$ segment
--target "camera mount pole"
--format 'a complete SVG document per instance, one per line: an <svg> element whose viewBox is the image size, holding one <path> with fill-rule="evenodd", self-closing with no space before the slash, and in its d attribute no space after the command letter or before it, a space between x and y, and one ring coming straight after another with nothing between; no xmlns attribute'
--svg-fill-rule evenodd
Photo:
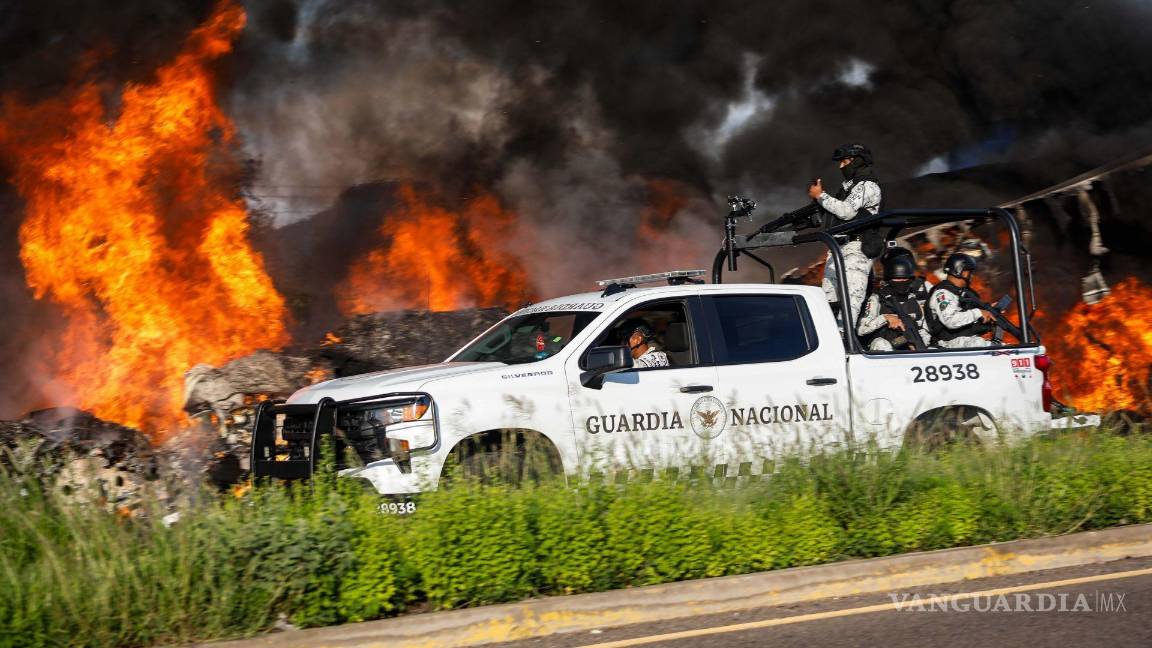
<svg viewBox="0 0 1152 648"><path fill-rule="evenodd" d="M736 220L739 215L737 211L732 211L727 215L725 223L725 249L727 258L728 272L737 272L737 251L735 246L736 226Z"/></svg>
<svg viewBox="0 0 1152 648"><path fill-rule="evenodd" d="M727 259L728 272L735 272L737 268L737 257L739 250L736 245L736 225L737 219L744 217L750 218L757 205L754 200L737 196L728 196L730 210L725 219L725 235L724 248Z"/></svg>

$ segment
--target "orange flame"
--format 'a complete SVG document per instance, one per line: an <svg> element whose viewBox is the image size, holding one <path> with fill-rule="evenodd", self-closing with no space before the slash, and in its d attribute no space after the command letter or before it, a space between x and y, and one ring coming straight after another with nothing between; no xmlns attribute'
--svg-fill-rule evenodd
<svg viewBox="0 0 1152 648"><path fill-rule="evenodd" d="M199 362L220 363L260 347L275 347L287 342L284 303L264 269L263 260L249 245L247 213L234 188L241 170L231 154L235 128L216 103L210 63L228 53L246 21L242 8L225 1L192 33L175 59L157 70L153 82L125 85L116 112L111 115L95 82L83 82L60 97L29 105L9 97L0 104L0 148L15 169L13 181L26 203L26 218L20 230L21 256L28 284L37 297L59 303L66 317L66 329L53 360L57 383L72 393L67 397L100 417L160 435L181 420L183 371Z"/></svg>
<svg viewBox="0 0 1152 648"><path fill-rule="evenodd" d="M328 380L334 377L330 369L323 367L314 367L305 374L305 379L308 384L314 384Z"/></svg>
<svg viewBox="0 0 1152 648"><path fill-rule="evenodd" d="M438 205L435 197L406 184L397 191L401 205L387 214L378 232L385 243L353 264L346 279L336 291L341 310L348 315L409 308L424 308L436 312L468 307L511 306L531 296L526 274L518 258L494 248L501 240L511 235L516 223L516 215L504 209L492 194L481 191L457 213Z"/></svg>
<svg viewBox="0 0 1152 648"><path fill-rule="evenodd" d="M1113 287L1111 293L1096 304L1079 303L1066 314L1053 338L1057 343L1046 345L1053 360L1053 383L1058 397L1065 398L1077 408L1088 411L1129 410L1152 416L1152 306L1152 288L1132 276Z"/></svg>

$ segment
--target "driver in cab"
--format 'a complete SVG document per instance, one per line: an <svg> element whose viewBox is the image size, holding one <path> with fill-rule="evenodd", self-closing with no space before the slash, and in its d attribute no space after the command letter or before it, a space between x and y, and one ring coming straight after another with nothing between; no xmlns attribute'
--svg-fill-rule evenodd
<svg viewBox="0 0 1152 648"><path fill-rule="evenodd" d="M655 343L655 335L652 329L644 320L638 319L626 321L620 331L627 336L627 345L630 349L633 360L633 368L668 367L670 364L666 353L656 348Z"/></svg>

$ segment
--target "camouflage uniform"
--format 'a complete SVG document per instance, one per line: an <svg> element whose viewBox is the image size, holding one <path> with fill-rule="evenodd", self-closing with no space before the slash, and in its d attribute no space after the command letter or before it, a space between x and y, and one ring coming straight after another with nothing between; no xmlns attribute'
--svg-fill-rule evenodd
<svg viewBox="0 0 1152 648"><path fill-rule="evenodd" d="M663 367L671 366L665 352L658 350L650 346L643 354L634 360L633 367L638 368Z"/></svg>
<svg viewBox="0 0 1152 648"><path fill-rule="evenodd" d="M956 335L950 339L941 339L948 336L936 336L935 344L943 348L979 348L991 346L992 342L974 334L966 334L965 329L974 333L977 326L982 320L982 311L978 308L961 309L957 292L961 289L944 285L948 283L946 279L936 286L929 296L928 307L933 317L945 328Z"/></svg>
<svg viewBox="0 0 1152 648"><path fill-rule="evenodd" d="M878 213L881 202L881 190L879 184L873 180L848 180L843 183L841 194L845 196L842 200L823 192L817 200L821 207L837 219L843 221L849 221L855 218L861 208L872 214ZM849 322L856 323L865 298L872 261L862 251L860 241L849 241L840 247L844 258L846 278L851 308ZM839 302L839 296L834 267L830 251L826 260L822 286L829 302Z"/></svg>

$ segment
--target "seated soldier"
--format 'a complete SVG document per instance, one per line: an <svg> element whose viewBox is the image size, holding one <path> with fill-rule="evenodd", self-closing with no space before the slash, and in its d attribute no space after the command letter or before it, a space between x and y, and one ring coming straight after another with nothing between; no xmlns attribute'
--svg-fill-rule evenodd
<svg viewBox="0 0 1152 648"><path fill-rule="evenodd" d="M924 350L929 342L924 306L925 293L923 280L916 276L916 266L911 253L902 248L895 248L884 259L884 283L867 299L856 331L867 340L869 351Z"/></svg>
<svg viewBox="0 0 1152 648"><path fill-rule="evenodd" d="M655 335L652 329L643 319L636 318L626 321L620 328L621 337L626 339L626 344L631 351L635 368L666 367L670 365L667 355L662 351L657 349L655 343Z"/></svg>
<svg viewBox="0 0 1152 648"><path fill-rule="evenodd" d="M929 331L934 341L942 348L973 348L990 346L992 342L982 337L994 320L992 313L975 305L981 302L979 295L970 286L970 281L977 267L975 259L965 254L953 253L944 264L945 277L929 292L927 318Z"/></svg>

